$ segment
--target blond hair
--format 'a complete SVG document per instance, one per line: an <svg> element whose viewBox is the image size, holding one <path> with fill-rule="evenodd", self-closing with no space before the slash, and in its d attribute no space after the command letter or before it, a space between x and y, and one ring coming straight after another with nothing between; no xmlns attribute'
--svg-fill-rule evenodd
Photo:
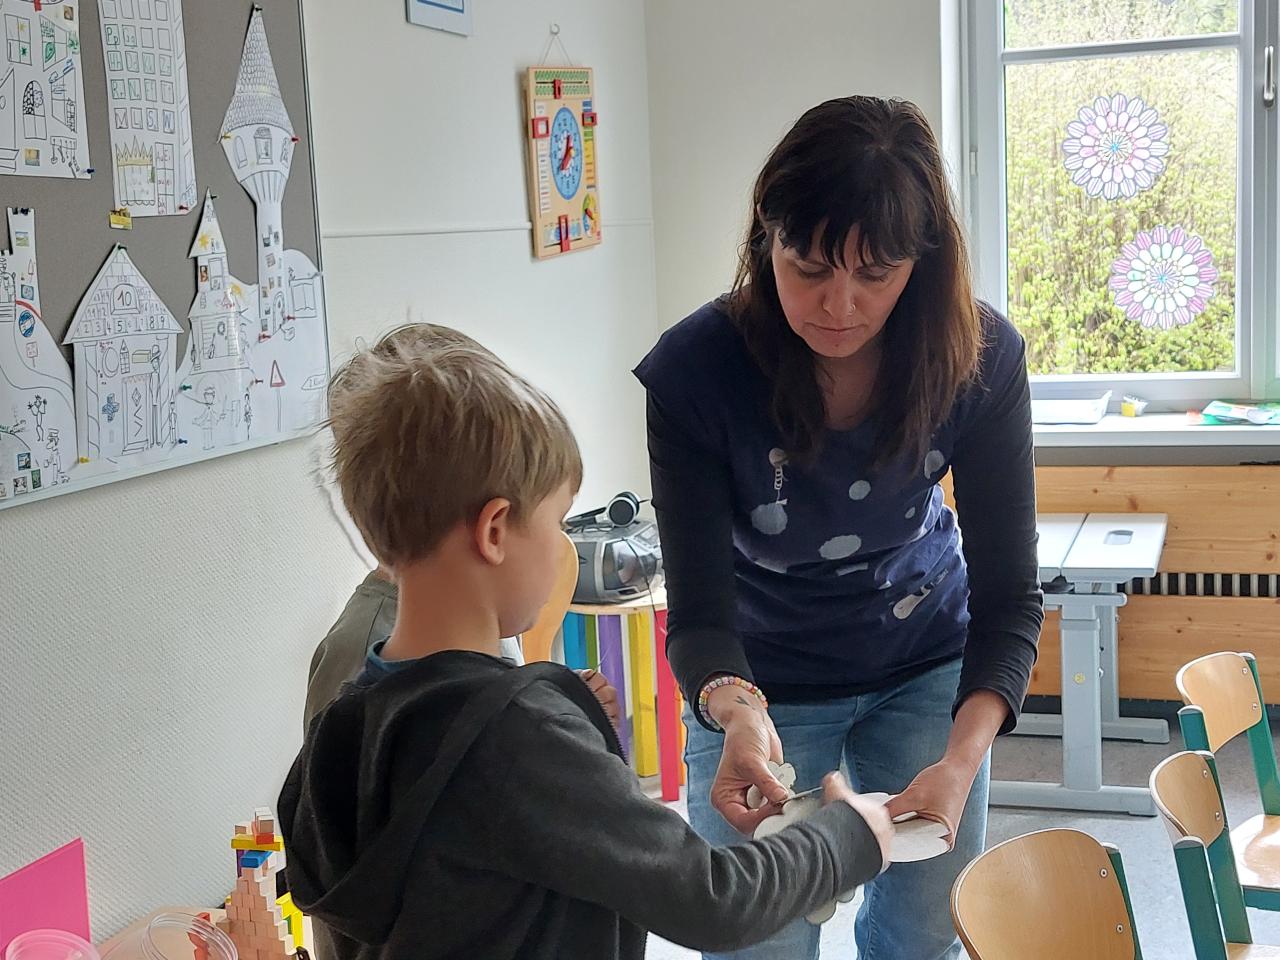
<svg viewBox="0 0 1280 960"><path fill-rule="evenodd" d="M351 359L334 376L329 387L329 425L333 434L332 464L345 506L375 557L390 569L428 556L456 524L473 520L485 504L496 497L510 500L512 516L518 523L567 480L576 492L583 469L577 443L562 412L546 395L507 368L494 354L458 330L417 322L400 327Z"/></svg>

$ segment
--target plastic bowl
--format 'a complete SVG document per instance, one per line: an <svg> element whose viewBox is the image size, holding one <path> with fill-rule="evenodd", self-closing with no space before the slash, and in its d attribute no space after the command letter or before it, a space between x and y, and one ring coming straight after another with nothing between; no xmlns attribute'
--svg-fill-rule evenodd
<svg viewBox="0 0 1280 960"><path fill-rule="evenodd" d="M5 960L100 960L100 955L94 946L74 933L55 929L36 929L18 935L9 944L5 952Z"/></svg>

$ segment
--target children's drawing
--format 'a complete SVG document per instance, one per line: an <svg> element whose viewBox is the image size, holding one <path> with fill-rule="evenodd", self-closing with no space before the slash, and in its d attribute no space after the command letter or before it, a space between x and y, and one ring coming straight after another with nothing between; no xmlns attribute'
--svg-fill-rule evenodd
<svg viewBox="0 0 1280 960"><path fill-rule="evenodd" d="M84 99L79 26L78 0L0 0L6 56L0 63L0 174L86 179L90 176L87 125L83 112Z"/></svg>
<svg viewBox="0 0 1280 960"><path fill-rule="evenodd" d="M323 278L310 257L284 243L283 198L299 141L280 91L260 9L253 9L221 131L225 157L257 210L252 236L224 236L212 194L207 191L189 251L198 285L188 310L189 336L149 282L124 247L113 247L83 295L61 343L46 330L36 282L34 217L27 211L10 211L13 250L0 252L0 500L68 482L293 435L323 420L329 378ZM112 133L112 174L117 203L135 217L196 212L182 0L98 0ZM0 62L0 167L21 174L28 141L40 142L31 163L83 166L87 161L76 0L0 0L6 59ZM230 246L253 243L258 275L240 280L230 272Z"/></svg>
<svg viewBox="0 0 1280 960"><path fill-rule="evenodd" d="M63 343L74 345L76 431L81 462L120 465L125 462L146 462L167 457L176 442L176 339L182 331L176 320L121 246L114 247L80 303Z"/></svg>
<svg viewBox="0 0 1280 960"><path fill-rule="evenodd" d="M106 73L112 147L112 162L116 208L127 208L132 218L185 214L196 205L196 181L189 106L182 0L98 0Z"/></svg>
<svg viewBox="0 0 1280 960"><path fill-rule="evenodd" d="M281 207L297 140L281 95L267 39L261 9L251 14L235 88L222 124L222 145L234 174L255 203L258 275L255 299L257 324L253 358L254 382L247 401L253 408L262 435L292 431L311 425L324 414L324 384L328 372L323 293L319 271L305 254L284 247Z"/></svg>
<svg viewBox="0 0 1280 960"><path fill-rule="evenodd" d="M71 371L60 348L43 322L37 271L35 217L33 210L8 210L8 222L11 250L0 250L0 482L9 492L22 492L67 481L75 456L75 415ZM28 481L19 487L12 482L21 476Z"/></svg>
<svg viewBox="0 0 1280 960"><path fill-rule="evenodd" d="M280 92L266 36L261 10L254 10L249 25L234 93L225 115L221 133L224 151L237 179L255 202L256 212L260 334L273 336L285 325L287 317L281 203L291 166L294 132Z"/></svg>
<svg viewBox="0 0 1280 960"><path fill-rule="evenodd" d="M250 332L255 317L245 308L244 285L228 272L226 248L211 194L206 192L200 223L188 257L196 261L197 292L189 311L190 331L188 350L179 371L179 432L183 434L187 423L198 433L200 451L243 442L251 436L250 395L255 377L251 364Z"/></svg>

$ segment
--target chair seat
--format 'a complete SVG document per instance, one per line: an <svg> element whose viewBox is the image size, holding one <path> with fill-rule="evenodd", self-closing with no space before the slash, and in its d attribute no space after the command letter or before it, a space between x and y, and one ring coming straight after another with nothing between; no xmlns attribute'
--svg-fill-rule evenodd
<svg viewBox="0 0 1280 960"><path fill-rule="evenodd" d="M1257 815L1231 830L1231 838L1240 882L1243 887L1271 890L1280 890L1280 816Z"/></svg>
<svg viewBox="0 0 1280 960"><path fill-rule="evenodd" d="M1226 949L1228 960L1280 960L1280 946L1274 946L1262 944L1227 944Z"/></svg>

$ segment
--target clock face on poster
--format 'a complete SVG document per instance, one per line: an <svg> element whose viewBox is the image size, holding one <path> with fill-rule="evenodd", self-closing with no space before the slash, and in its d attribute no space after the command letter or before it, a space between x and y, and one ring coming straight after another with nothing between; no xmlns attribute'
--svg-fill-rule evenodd
<svg viewBox="0 0 1280 960"><path fill-rule="evenodd" d="M554 118L551 131L551 156L554 182L561 197L567 200L573 199L577 194L581 183L583 170L583 144L581 130L573 112L566 107L560 107Z"/></svg>

